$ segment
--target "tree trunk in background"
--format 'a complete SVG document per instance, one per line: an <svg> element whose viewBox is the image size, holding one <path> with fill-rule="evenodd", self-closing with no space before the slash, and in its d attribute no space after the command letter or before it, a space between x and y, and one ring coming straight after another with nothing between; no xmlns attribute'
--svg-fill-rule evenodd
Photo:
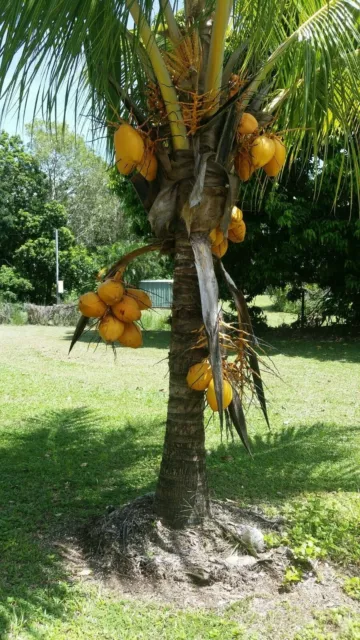
<svg viewBox="0 0 360 640"><path fill-rule="evenodd" d="M199 522L208 514L209 508L205 459L204 404L204 394L190 389L185 381L189 367L203 358L206 354L205 350L191 349L197 338L196 332L203 324L198 283L192 248L185 232L178 234L176 242L176 251L173 290L172 327L169 357L170 379L167 423L163 455L154 504L158 515L173 528L179 528Z"/></svg>

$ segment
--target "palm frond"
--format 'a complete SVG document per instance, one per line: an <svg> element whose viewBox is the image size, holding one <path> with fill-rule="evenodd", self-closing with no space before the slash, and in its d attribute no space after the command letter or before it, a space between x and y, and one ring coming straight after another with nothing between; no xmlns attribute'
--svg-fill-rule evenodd
<svg viewBox="0 0 360 640"><path fill-rule="evenodd" d="M220 419L221 429L223 425L223 384L222 361L219 334L218 285L214 271L212 254L207 234L197 233L192 233L190 241L194 253L196 270L198 278L202 311L202 315L208 344L210 361L212 370L216 397Z"/></svg>

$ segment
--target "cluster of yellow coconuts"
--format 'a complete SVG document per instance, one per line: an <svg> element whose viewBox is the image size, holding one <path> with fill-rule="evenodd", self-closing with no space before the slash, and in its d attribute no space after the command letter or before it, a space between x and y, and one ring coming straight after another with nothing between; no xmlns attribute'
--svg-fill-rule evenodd
<svg viewBox="0 0 360 640"><path fill-rule="evenodd" d="M234 167L236 172L242 181L247 181L257 169L262 168L269 177L276 177L279 173L285 162L286 156L286 149L281 139L277 136L273 134L267 134L257 135L257 131L259 127L257 120L251 113L244 113L241 118L238 129L239 151L234 160Z"/></svg>
<svg viewBox="0 0 360 640"><path fill-rule="evenodd" d="M145 291L133 288L126 288L117 273L114 278L106 280L99 285L97 292L88 292L82 295L79 300L79 309L83 316L90 318L99 318L97 329L100 336L107 343L119 342L126 347L137 348L142 345L142 333L136 321L140 320L142 310L151 308L152 304L151 299Z"/></svg>
<svg viewBox="0 0 360 640"><path fill-rule="evenodd" d="M114 136L114 141L116 164L118 171L123 175L127 175L136 169L148 181L152 181L156 179L158 165L153 146L144 135L127 123L123 123L116 130Z"/></svg>
<svg viewBox="0 0 360 640"><path fill-rule="evenodd" d="M190 367L186 378L188 386L192 389L198 391L203 391L207 390L206 398L209 405L213 411L218 411L218 406L216 398L214 382L210 363L206 359ZM223 409L227 408L231 402L233 397L232 385L225 379L223 379Z"/></svg>
<svg viewBox="0 0 360 640"><path fill-rule="evenodd" d="M243 213L238 207L234 206L232 210L230 223L228 229L227 239L224 235L219 226L212 230L209 235L211 245L212 253L221 259L228 249L228 240L237 243L243 242L246 234L246 226L243 217Z"/></svg>

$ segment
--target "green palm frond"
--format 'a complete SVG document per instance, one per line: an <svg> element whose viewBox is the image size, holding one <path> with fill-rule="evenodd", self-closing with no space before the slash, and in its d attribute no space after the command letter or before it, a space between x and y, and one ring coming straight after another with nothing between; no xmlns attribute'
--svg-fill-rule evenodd
<svg viewBox="0 0 360 640"><path fill-rule="evenodd" d="M17 95L20 109L24 109L35 79L42 75L36 105L42 104L50 120L50 113L55 107L60 88L65 88L65 106L76 86L75 102L78 106L86 103L88 113L98 123L124 116L132 103L147 116L146 87L152 74L159 79L152 59L151 48L168 47L168 39L174 46L187 25L203 27L211 15L216 16L223 0L187 0L181 29L176 21L176 0L161 0L158 15L153 15L153 2L149 0L83 0L77 3L64 0L3 0L0 9L0 92L5 110ZM216 46L222 59L225 47L226 78L231 70L251 85L241 106L273 112L276 121L275 129L285 131L292 159L301 153L305 158L320 153L325 159L329 142L334 139L343 146L344 154L344 170L351 170L355 194L360 181L358 156L360 87L359 47L360 0L238 0L234 0L225 44L221 32ZM171 100L165 100L168 111L173 114L173 128L181 118L172 82L163 65L164 76L159 84L173 92ZM140 28L144 21L152 28L151 47ZM219 88L219 73L215 78L208 90ZM141 16L134 27L132 17ZM157 61L162 65L160 52Z"/></svg>

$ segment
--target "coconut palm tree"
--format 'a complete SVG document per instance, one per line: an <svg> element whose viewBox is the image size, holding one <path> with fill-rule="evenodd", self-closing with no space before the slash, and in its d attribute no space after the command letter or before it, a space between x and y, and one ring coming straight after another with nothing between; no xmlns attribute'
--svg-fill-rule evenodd
<svg viewBox="0 0 360 640"><path fill-rule="evenodd" d="M225 366L226 339L236 351L240 368L245 363L246 380L257 394L267 420L267 416L250 323L242 296L212 251L208 234L216 228L224 247L234 204L240 203L250 177L260 197L264 184L279 172L284 159L281 147L285 144L288 151L287 167L299 156L316 158L320 148L325 161L329 142L335 138L342 149L342 168L338 177L338 190L345 170L352 176L352 199L359 195L359 156L358 152L360 75L359 54L360 0L185 0L183 7L171 0L161 0L155 14L152 0L3 0L0 7L1 41L0 89L6 108L18 91L20 110L25 104L35 78L43 74L36 101L43 104L50 118L62 86L67 98L76 87L76 104L87 104L94 123L106 125L110 134L126 121L140 134L153 169L150 173L138 162L138 171L132 169L131 149L119 150L116 157L119 169L128 174L145 207L159 244L150 248L175 251L173 311L170 352L170 388L164 450L155 498L157 513L173 527L186 526L210 514L205 465L204 394L189 387L186 380L188 368L209 356L215 388L215 398L222 421L225 378L230 381L233 393L226 415L248 446L241 401L243 389L242 373ZM240 317L236 337L226 337L218 310L218 277L224 278L234 296ZM316 171L315 192L321 188L321 171ZM130 170L123 156L130 156ZM266 171L258 168L272 162ZM109 150L113 139L109 134Z"/></svg>

